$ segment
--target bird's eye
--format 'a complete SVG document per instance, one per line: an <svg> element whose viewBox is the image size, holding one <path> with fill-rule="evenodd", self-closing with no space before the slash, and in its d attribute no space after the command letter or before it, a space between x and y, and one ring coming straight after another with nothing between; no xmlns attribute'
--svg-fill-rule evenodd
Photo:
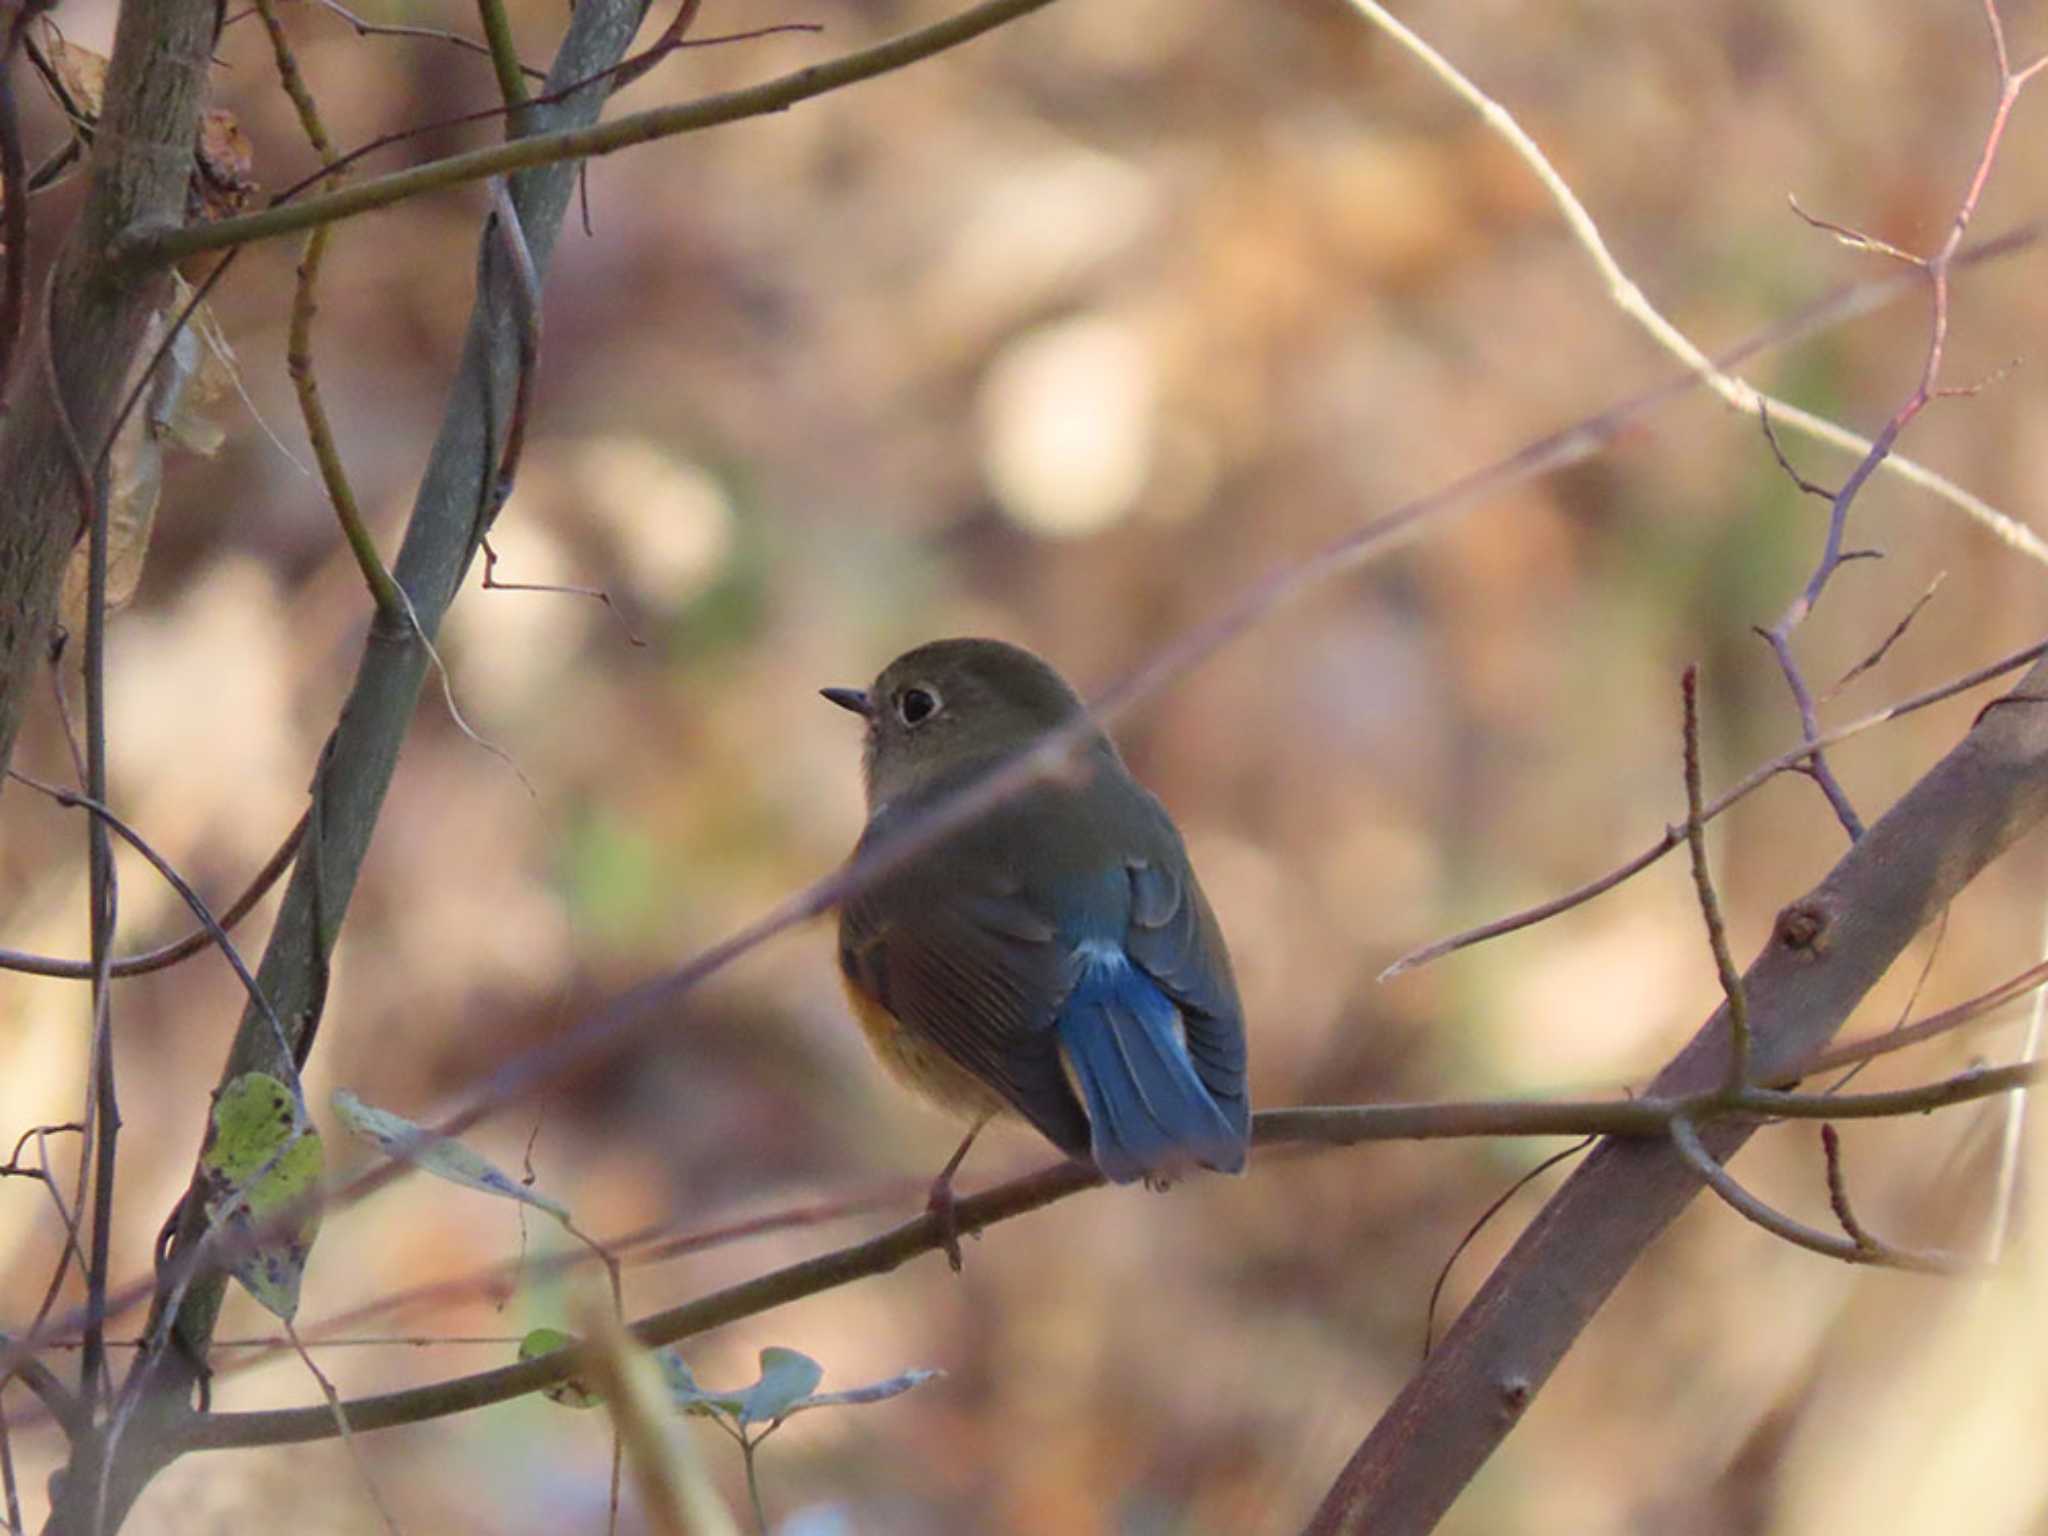
<svg viewBox="0 0 2048 1536"><path fill-rule="evenodd" d="M940 704L938 696L925 688L913 687L902 690L896 695L895 706L899 717L905 725L914 727L929 718L939 710Z"/></svg>

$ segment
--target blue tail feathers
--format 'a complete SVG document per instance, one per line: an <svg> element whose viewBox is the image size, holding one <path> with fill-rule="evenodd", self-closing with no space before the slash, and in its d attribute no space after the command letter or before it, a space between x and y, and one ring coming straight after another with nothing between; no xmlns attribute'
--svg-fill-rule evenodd
<svg viewBox="0 0 2048 1536"><path fill-rule="evenodd" d="M1189 1056L1179 1010L1155 982L1118 950L1104 944L1098 953L1084 954L1079 976L1055 1023L1062 1051L1089 1117L1093 1159L1106 1178L1119 1183L1176 1172L1195 1162L1224 1172L1240 1172L1246 1160L1243 1115L1230 1116L1205 1087Z"/></svg>

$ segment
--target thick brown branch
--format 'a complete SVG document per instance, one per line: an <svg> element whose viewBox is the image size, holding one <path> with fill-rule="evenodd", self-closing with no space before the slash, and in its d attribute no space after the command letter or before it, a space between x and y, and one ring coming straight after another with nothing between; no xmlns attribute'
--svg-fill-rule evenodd
<svg viewBox="0 0 2048 1536"><path fill-rule="evenodd" d="M59 582L82 526L75 449L95 458L111 430L115 406L162 291L162 273L121 270L110 259L116 237L132 227L178 221L183 214L204 77L210 61L216 9L208 0L134 0L123 6L106 85L104 114L95 137L87 205L65 244L50 284L47 323L28 326L0 411L0 689L0 769L9 765L25 702L40 666L55 618Z"/></svg>

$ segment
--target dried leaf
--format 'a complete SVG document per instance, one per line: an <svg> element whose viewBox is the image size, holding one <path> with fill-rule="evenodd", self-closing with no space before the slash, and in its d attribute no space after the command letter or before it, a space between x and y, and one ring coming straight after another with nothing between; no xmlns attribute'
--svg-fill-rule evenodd
<svg viewBox="0 0 2048 1536"><path fill-rule="evenodd" d="M236 385L233 356L208 308L201 306L170 346L148 392L144 407L124 421L109 456L109 534L107 610L116 612L132 600L142 575L161 493L165 442L208 457L219 450L226 432L210 412ZM61 622L75 631L85 618L89 550L81 539L67 567L60 605ZM153 316L135 365L137 374L155 355L167 327L190 300L192 289L175 273L168 307Z"/></svg>
<svg viewBox="0 0 2048 1536"><path fill-rule="evenodd" d="M570 1218L566 1206L516 1181L459 1141L440 1135L397 1114L369 1105L347 1089L336 1089L331 1101L336 1112L350 1131L380 1147L386 1153L451 1182L523 1203L547 1211L566 1224Z"/></svg>
<svg viewBox="0 0 2048 1536"><path fill-rule="evenodd" d="M108 67L107 57L68 42L50 25L43 30L40 46L58 80L52 93L61 109L74 120L88 127L97 122L101 113Z"/></svg>
<svg viewBox="0 0 2048 1536"><path fill-rule="evenodd" d="M227 217L243 211L256 184L253 174L253 148L232 112L219 108L209 108L201 116L196 148L198 170L193 189L202 215L210 220Z"/></svg>
<svg viewBox="0 0 2048 1536"><path fill-rule="evenodd" d="M176 384L168 376L160 376L151 396L151 420L158 430L181 448L204 457L214 457L226 440L226 430L212 412L232 393L239 393L235 355L209 305L197 307L177 344L187 349L177 360ZM173 312L181 312L191 293L190 286L174 272Z"/></svg>

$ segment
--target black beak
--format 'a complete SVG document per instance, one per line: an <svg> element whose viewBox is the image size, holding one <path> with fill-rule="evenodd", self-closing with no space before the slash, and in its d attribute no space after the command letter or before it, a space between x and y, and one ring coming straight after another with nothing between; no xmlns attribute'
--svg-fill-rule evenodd
<svg viewBox="0 0 2048 1536"><path fill-rule="evenodd" d="M821 696L840 707L861 716L871 718L873 714L873 706L867 692L861 689L841 687L828 687L820 690Z"/></svg>

